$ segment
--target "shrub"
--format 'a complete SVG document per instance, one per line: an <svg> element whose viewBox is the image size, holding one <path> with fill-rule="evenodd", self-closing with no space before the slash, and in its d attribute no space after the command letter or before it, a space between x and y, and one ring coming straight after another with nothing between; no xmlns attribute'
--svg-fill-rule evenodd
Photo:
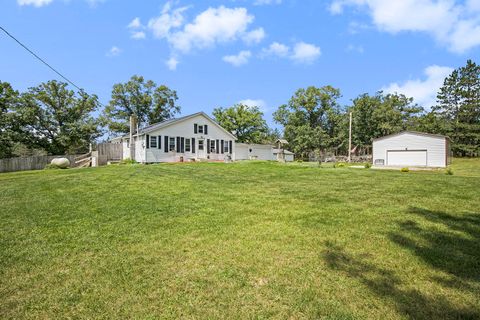
<svg viewBox="0 0 480 320"><path fill-rule="evenodd" d="M336 163L334 164L334 168L342 168L346 167L346 163L338 162L340 163Z"/></svg>
<svg viewBox="0 0 480 320"><path fill-rule="evenodd" d="M137 160L136 162L135 160L130 158L125 158L127 159L123 159L122 162L121 160L119 164L137 164Z"/></svg>
<svg viewBox="0 0 480 320"><path fill-rule="evenodd" d="M297 159L296 162L301 163L303 163L303 160L301 159Z"/></svg>
<svg viewBox="0 0 480 320"><path fill-rule="evenodd" d="M452 169L453 168L449 167L447 168L445 173L448 175L453 175L454 174Z"/></svg>
<svg viewBox="0 0 480 320"><path fill-rule="evenodd" d="M47 164L44 169L47 170L65 169L66 169L68 168L64 168L59 166L55 164Z"/></svg>
<svg viewBox="0 0 480 320"><path fill-rule="evenodd" d="M409 172L410 171L408 167L404 167L403 169L402 167L400 171L403 172Z"/></svg>
<svg viewBox="0 0 480 320"><path fill-rule="evenodd" d="M364 167L367 169L371 168L372 164L371 166L371 163L367 162L368 163L365 163Z"/></svg>

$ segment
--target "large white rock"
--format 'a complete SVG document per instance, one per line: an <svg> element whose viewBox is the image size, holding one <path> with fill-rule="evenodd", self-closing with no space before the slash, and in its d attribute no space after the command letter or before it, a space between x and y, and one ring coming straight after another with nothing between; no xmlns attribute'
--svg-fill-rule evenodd
<svg viewBox="0 0 480 320"><path fill-rule="evenodd" d="M70 161L66 158L56 158L51 161L52 166L53 165L59 166L57 167L61 168L68 168L70 165Z"/></svg>

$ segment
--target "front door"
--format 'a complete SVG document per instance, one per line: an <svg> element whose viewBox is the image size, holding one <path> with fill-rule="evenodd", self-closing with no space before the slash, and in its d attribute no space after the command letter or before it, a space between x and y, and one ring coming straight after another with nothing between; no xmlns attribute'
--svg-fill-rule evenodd
<svg viewBox="0 0 480 320"><path fill-rule="evenodd" d="M203 139L198 139L198 143L197 147L198 153L198 158L202 159L206 159L207 152L206 151L207 146L205 145L206 143L207 142Z"/></svg>

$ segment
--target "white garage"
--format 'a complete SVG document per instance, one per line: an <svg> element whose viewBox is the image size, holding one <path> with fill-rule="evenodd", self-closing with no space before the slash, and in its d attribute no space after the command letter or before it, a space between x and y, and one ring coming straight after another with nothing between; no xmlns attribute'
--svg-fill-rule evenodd
<svg viewBox="0 0 480 320"><path fill-rule="evenodd" d="M236 143L235 150L236 155L235 160L276 160L273 155L273 146L271 145L256 144Z"/></svg>
<svg viewBox="0 0 480 320"><path fill-rule="evenodd" d="M446 167L450 162L450 147L449 138L442 135L432 134L410 131L405 131L400 133L386 136L379 138L373 140L373 166L415 167Z"/></svg>

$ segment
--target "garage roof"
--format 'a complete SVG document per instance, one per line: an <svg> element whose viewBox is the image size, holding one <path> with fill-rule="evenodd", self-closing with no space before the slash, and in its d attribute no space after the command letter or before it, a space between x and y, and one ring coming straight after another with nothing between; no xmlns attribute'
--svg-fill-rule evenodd
<svg viewBox="0 0 480 320"><path fill-rule="evenodd" d="M404 131L397 133L381 137L373 139L373 141L383 140L384 139L388 138L405 134L409 134L421 136L433 137L440 138L449 139L449 137L444 135L437 134L433 134L421 132L413 131Z"/></svg>

